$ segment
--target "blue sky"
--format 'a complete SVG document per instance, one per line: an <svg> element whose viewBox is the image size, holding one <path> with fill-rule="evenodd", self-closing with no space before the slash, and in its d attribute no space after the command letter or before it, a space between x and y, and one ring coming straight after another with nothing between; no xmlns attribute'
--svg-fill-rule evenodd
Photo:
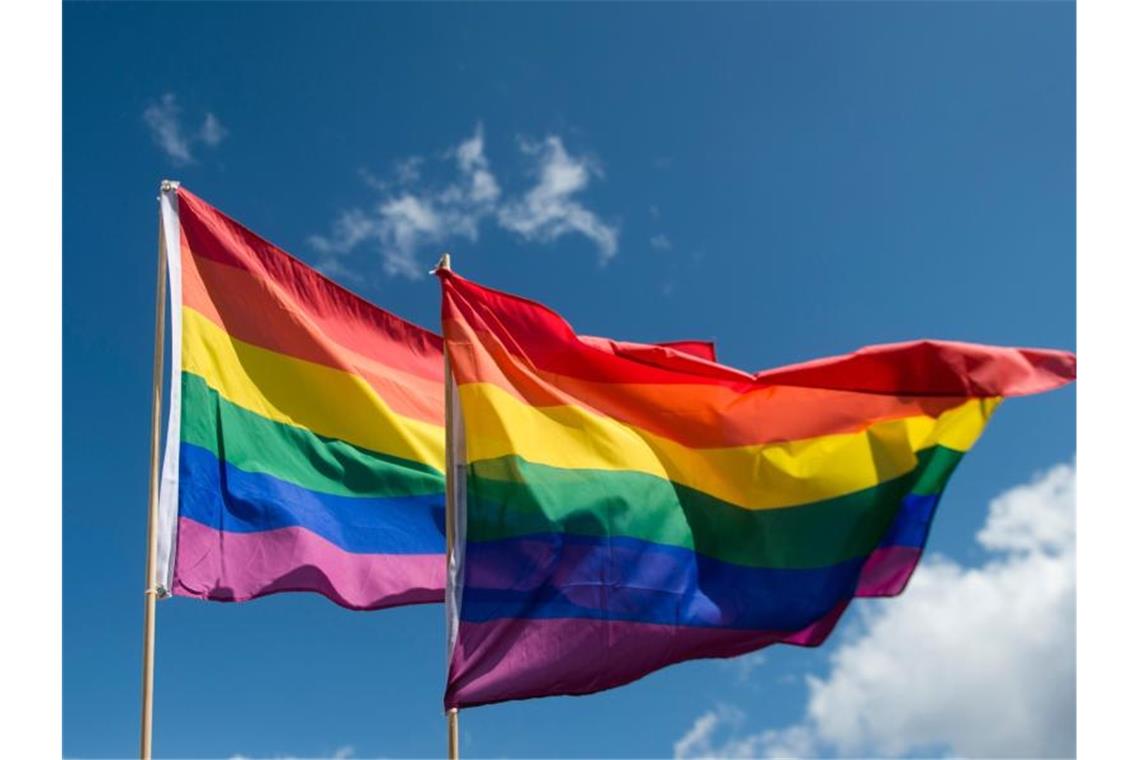
<svg viewBox="0 0 1140 760"><path fill-rule="evenodd" d="M753 370L895 340L931 337L1075 349L1074 7L1066 3L786 3L759 5L107 5L70 3L64 12L64 752L71 757L133 754L137 738L157 184L170 176L276 243L330 272L380 305L428 327L438 324L438 285L421 276L444 248L463 275L538 299L561 311L582 332L632 340L714 338L725 362ZM1035 738L1029 754L1071 753L1071 731L1057 717L1071 700L1067 535L1025 515L1067 515L1075 444L1075 390L1070 389L1007 403L950 484L929 545L936 559L920 588L847 617L829 644L817 650L774 648L748 660L686 663L609 693L477 708L461 718L463 751L470 756L659 756L796 749L814 754L1001 753ZM432 756L442 752L443 609L435 606L352 614L316 596L281 595L235 606L174 599L158 606L155 749L164 756ZM881 654L905 685L859 668ZM1008 692L1045 700L1026 704L994 698ZM981 652L1011 652L994 665Z"/></svg>

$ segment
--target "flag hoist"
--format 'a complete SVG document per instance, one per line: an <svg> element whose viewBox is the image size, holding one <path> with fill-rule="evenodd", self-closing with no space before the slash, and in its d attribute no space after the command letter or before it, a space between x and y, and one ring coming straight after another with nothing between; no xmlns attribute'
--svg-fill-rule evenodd
<svg viewBox="0 0 1140 760"><path fill-rule="evenodd" d="M153 676L155 620L156 603L160 590L158 582L156 556L157 552L161 416L162 406L162 376L165 336L165 308L167 271L166 254L167 223L173 216L170 208L178 183L164 179L160 188L160 221L157 250L154 354L152 372L152 388L150 464L148 500L146 578L144 590L144 617L140 757L146 759L151 757L153 701Z"/></svg>

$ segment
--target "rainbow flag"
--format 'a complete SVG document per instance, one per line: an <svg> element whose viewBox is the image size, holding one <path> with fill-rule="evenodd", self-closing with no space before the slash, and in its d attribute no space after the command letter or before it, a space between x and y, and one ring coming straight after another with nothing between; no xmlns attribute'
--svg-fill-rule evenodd
<svg viewBox="0 0 1140 760"><path fill-rule="evenodd" d="M591 693L630 682L671 663L697 658L734 656L775 643L815 646L825 639L853 597L900 594L919 560L940 495L960 459L975 441L1003 397L1035 393L1061 386L1075 378L1075 357L1068 353L928 341L873 347L851 355L750 375L682 351L578 337L561 317L539 304L480 286L442 270L444 337L457 391L457 553L449 586L449 674L445 702L448 708L551 695Z"/></svg>
<svg viewBox="0 0 1140 760"><path fill-rule="evenodd" d="M441 337L389 314L343 288L230 219L183 188L161 193L163 237L167 255L172 309L171 403L160 493L158 567L164 594L235 602L283 591L315 591L348 608L366 609L443 600L445 580L444 541L443 355Z"/></svg>

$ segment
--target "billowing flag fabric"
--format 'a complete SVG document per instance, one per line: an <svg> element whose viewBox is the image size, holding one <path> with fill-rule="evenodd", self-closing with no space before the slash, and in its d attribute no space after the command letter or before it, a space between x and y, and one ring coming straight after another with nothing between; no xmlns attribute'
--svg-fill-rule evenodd
<svg viewBox="0 0 1140 760"><path fill-rule="evenodd" d="M1004 396L1037 393L1065 384L1075 377L1075 358L1070 353L927 341L872 347L851 355L755 374L736 371L697 354L577 336L562 318L539 304L485 288L443 270L443 329L456 390L457 550L449 592L449 675L445 703L452 708L555 694L584 694L624 684L669 664L695 658L733 656L777 642L814 646L824 641L853 597L898 595L915 569L946 481Z"/></svg>
<svg viewBox="0 0 1140 760"><path fill-rule="evenodd" d="M442 339L370 304L241 226L181 187L161 194L163 230L170 275L172 314L171 406L160 496L159 571L164 593L233 602L284 591L315 591L350 609L373 609L401 604L443 601L446 574L444 556L444 399Z"/></svg>

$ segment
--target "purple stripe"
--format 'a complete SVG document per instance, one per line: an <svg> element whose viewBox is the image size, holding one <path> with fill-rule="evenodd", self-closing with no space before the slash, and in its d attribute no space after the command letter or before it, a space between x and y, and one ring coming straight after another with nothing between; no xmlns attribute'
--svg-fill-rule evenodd
<svg viewBox="0 0 1140 760"><path fill-rule="evenodd" d="M447 707L469 707L503 701L556 695L587 694L626 684L668 665L690 659L732 657L778 643L817 647L829 636L851 600L843 599L831 612L798 632L744 630L574 618L538 619L504 619L485 622L461 621L457 643L451 664L445 703ZM918 563L921 549L893 546L874 550L861 571L857 597L894 596L902 591Z"/></svg>
<svg viewBox="0 0 1140 760"><path fill-rule="evenodd" d="M445 703L447 708L471 707L496 702L547 696L588 694L626 684L672 663L699 658L721 658L737 656L778 642L817 647L831 631L847 605L846 600L817 622L797 633L690 627L635 622L582 619L505 619L482 623L460 622L459 634L451 664Z"/></svg>
<svg viewBox="0 0 1140 760"><path fill-rule="evenodd" d="M862 570L856 595L858 597L885 597L896 596L903 591L921 556L922 549L908 546L889 546L876 549L868 558Z"/></svg>
<svg viewBox="0 0 1140 760"><path fill-rule="evenodd" d="M173 594L217 601L243 601L270 594L289 591L308 591L321 594L343 607L360 610L377 609L404 604L435 603L444 601L445 563L444 554L361 554L346 552L320 536L301 527L289 527L259 532L238 533L219 531L184 517L179 520Z"/></svg>

